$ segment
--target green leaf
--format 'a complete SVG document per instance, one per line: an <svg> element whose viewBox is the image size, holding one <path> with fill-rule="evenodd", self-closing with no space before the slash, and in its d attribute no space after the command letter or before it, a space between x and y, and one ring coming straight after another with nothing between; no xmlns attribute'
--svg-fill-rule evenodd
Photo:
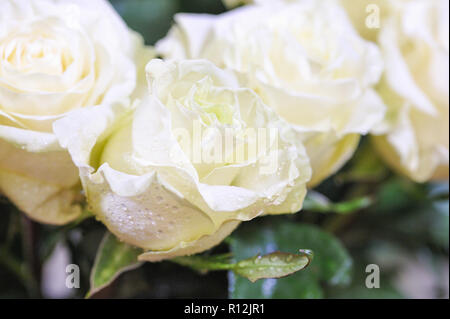
<svg viewBox="0 0 450 319"><path fill-rule="evenodd" d="M259 255L252 258L246 259L238 262L232 270L237 274L248 279L253 282L265 278L278 278L285 277L305 268L309 265L312 259L312 252L303 250L301 250L299 254L293 254L280 252L276 252L263 256Z"/></svg>
<svg viewBox="0 0 450 319"><path fill-rule="evenodd" d="M294 254L281 252L273 252L266 255L258 255L254 257L242 260L236 263L231 262L231 255L227 254L214 256L203 255L179 257L172 260L172 261L181 265L190 267L203 273L213 270L230 270L237 274L254 282L260 279L267 278L279 278L287 276L305 268L309 265L313 257L312 251L300 250L298 254Z"/></svg>
<svg viewBox="0 0 450 319"><path fill-rule="evenodd" d="M221 255L217 255L213 256L205 255L198 255L177 257L169 260L180 265L184 266L189 267L202 273L205 273L209 271L222 270L231 270L235 265L230 260L231 254L225 254Z"/></svg>
<svg viewBox="0 0 450 319"><path fill-rule="evenodd" d="M274 251L295 252L300 247L304 247L314 251L314 259L307 268L286 278L261 280L253 283L230 272L229 292L231 298L321 298L323 295L321 283L326 283L330 285L341 285L349 283L351 272L352 261L346 250L338 240L330 234L312 225L294 223L283 218L275 217L265 217L265 223L257 225L243 225L233 236L230 241L231 250L236 260L245 259L255 255L264 254Z"/></svg>
<svg viewBox="0 0 450 319"><path fill-rule="evenodd" d="M448 183L434 184L425 184L421 185L402 179L393 179L393 180L381 186L377 196L377 202L372 208L370 214L365 216L365 222L370 224L373 229L379 233L387 232L398 238L412 246L419 246L428 243L448 250L449 244L449 214ZM389 223L385 222L389 219Z"/></svg>
<svg viewBox="0 0 450 319"><path fill-rule="evenodd" d="M393 177L381 185L376 195L376 202L372 208L377 214L393 212L395 213L399 212L406 211L419 205L426 199L425 190L423 186L401 177Z"/></svg>
<svg viewBox="0 0 450 319"><path fill-rule="evenodd" d="M94 265L91 274L90 282L91 286L89 291L86 297L90 297L94 294L110 284L123 272L139 267L142 263L138 261L137 257L142 253L142 250L119 241L115 236L108 232L107 231L99 247Z"/></svg>
<svg viewBox="0 0 450 319"><path fill-rule="evenodd" d="M366 196L361 197L351 200L338 203L334 203L330 201L327 197L322 194L315 191L309 191L309 192L304 202L303 209L313 212L326 213L331 213L348 214L353 213L362 209L369 207L373 202L371 198Z"/></svg>
<svg viewBox="0 0 450 319"><path fill-rule="evenodd" d="M319 281L312 277L303 274L307 271L306 269L298 273L292 275L287 278L275 279L265 279L253 283L242 277L241 277L230 271L228 275L229 281L229 297L235 299L244 299L248 298L259 299L316 299L323 298L323 293Z"/></svg>

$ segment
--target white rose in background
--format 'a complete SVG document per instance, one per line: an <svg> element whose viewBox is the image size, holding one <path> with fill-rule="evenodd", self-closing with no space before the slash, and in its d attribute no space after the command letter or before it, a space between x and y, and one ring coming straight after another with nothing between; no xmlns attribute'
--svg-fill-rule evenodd
<svg viewBox="0 0 450 319"><path fill-rule="evenodd" d="M379 32L378 43L382 51L386 66L384 74L378 90L388 107L388 111L384 122L379 131L381 135L373 139L377 148L388 163L417 182L422 182L432 179L448 179L449 173L449 2L445 0L416 0L412 1L392 1L396 5L390 16L385 19Z"/></svg>
<svg viewBox="0 0 450 319"><path fill-rule="evenodd" d="M381 54L375 45L362 39L356 32L343 9L333 1L306 1L275 1L241 7L218 16L189 14L177 14L176 24L167 37L157 44L157 49L164 57L173 59L194 58L204 58L210 60L220 67L232 69L240 73L241 85L251 87L262 97L264 102L275 110L283 118L293 125L306 147L314 171L310 186L315 185L338 170L352 156L362 134L367 134L384 116L385 106L372 88L379 80L383 69Z"/></svg>
<svg viewBox="0 0 450 319"><path fill-rule="evenodd" d="M145 60L149 53L145 51L141 39L128 29L106 0L43 0L39 1L23 0L1 0L0 5L0 192L7 196L22 210L38 221L55 224L62 224L74 219L82 212L77 202L80 192L78 171L67 152L60 147L52 130L52 123L74 109L128 98L136 87L136 72L135 61Z"/></svg>
<svg viewBox="0 0 450 319"><path fill-rule="evenodd" d="M399 6L402 6L406 3L413 0L339 0L341 4L345 9L355 27L361 36L368 40L376 42L381 28L385 21L396 11Z"/></svg>
<svg viewBox="0 0 450 319"><path fill-rule="evenodd" d="M218 68L207 60L187 60L176 62L165 62L155 59L148 64L147 69L150 91L146 97L131 105L114 104L79 110L55 123L55 131L62 145L67 147L80 170L80 174L90 207L97 217L121 240L147 250L139 259L152 261L201 252L219 243L241 222L266 214L294 213L301 209L311 171L306 153L291 128L263 103L252 90L240 88L234 75ZM275 137L266 134L268 130L278 132Z"/></svg>

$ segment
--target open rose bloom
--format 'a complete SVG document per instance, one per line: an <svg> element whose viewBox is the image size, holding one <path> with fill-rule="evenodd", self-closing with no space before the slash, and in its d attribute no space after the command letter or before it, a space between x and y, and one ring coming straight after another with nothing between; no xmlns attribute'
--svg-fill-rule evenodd
<svg viewBox="0 0 450 319"><path fill-rule="evenodd" d="M113 104L78 111L54 124L56 132L80 168L81 177L88 201L93 212L119 239L150 251L139 257L144 260L155 260L199 252L217 244L231 232L239 223L265 214L295 213L300 209L312 171L305 150L292 129L261 101L253 91L240 87L235 76L216 67L209 61L195 60L175 62L165 62L154 59L147 66L149 88L148 95L130 105Z"/></svg>
<svg viewBox="0 0 450 319"><path fill-rule="evenodd" d="M376 43L381 49L385 63L385 70L381 80L377 85L377 90L387 107L387 112L382 124L375 129L373 141L376 148L389 165L399 172L418 182L425 182L431 180L447 180L449 173L449 2L444 0L399 0L395 1L383 0L363 1L341 0L355 27L363 37ZM367 27L375 23L372 28Z"/></svg>
<svg viewBox="0 0 450 319"><path fill-rule="evenodd" d="M388 111L381 129L381 135L373 140L380 153L392 167L416 181L423 182L433 179L446 180L449 176L449 1L411 1L394 8L392 14L383 24L378 37L378 42L382 50L386 65L385 73L382 80L378 86L378 90L388 106Z"/></svg>
<svg viewBox="0 0 450 319"><path fill-rule="evenodd" d="M98 0L72 1L45 0L41 1L22 1L6 0L0 2L0 192L7 196L22 210L38 221L54 224L64 224L80 215L81 188L77 169L67 151L61 148L53 132L52 123L72 110L128 98L137 87L137 64L150 54L143 46L140 36L131 32L107 2Z"/></svg>
<svg viewBox="0 0 450 319"><path fill-rule="evenodd" d="M217 16L210 15L180 14L175 17L176 25L165 38L157 44L157 50L168 59L207 58L222 68L232 69L240 74L241 85L254 89L268 106L292 125L305 145L314 171L310 186L316 185L342 167L353 154L361 136L367 134L384 116L385 106L372 87L378 82L384 67L380 52L374 44L362 39L352 26L344 10L333 1L279 1L263 2L242 7Z"/></svg>

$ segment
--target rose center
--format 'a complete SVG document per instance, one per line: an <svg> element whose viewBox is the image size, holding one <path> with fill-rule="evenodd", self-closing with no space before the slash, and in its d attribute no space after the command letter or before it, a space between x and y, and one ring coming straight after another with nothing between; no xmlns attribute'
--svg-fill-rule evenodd
<svg viewBox="0 0 450 319"><path fill-rule="evenodd" d="M225 125L229 125L233 124L234 109L232 106L233 101L228 93L217 88L213 84L210 78L206 77L194 85L188 95L183 104L185 107L199 112L201 119L206 125L210 126L218 122Z"/></svg>
<svg viewBox="0 0 450 319"><path fill-rule="evenodd" d="M64 73L68 67L74 60L67 45L66 40L38 30L28 32L25 29L23 32L10 34L7 38L0 42L0 58L11 68L21 73L37 73L51 75L60 75Z"/></svg>

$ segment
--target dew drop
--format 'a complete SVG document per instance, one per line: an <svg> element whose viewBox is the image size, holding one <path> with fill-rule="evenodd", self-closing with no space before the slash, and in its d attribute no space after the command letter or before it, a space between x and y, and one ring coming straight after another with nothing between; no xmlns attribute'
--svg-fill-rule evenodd
<svg viewBox="0 0 450 319"><path fill-rule="evenodd" d="M279 257L275 256L271 256L270 259L270 261L274 263L279 262Z"/></svg>

